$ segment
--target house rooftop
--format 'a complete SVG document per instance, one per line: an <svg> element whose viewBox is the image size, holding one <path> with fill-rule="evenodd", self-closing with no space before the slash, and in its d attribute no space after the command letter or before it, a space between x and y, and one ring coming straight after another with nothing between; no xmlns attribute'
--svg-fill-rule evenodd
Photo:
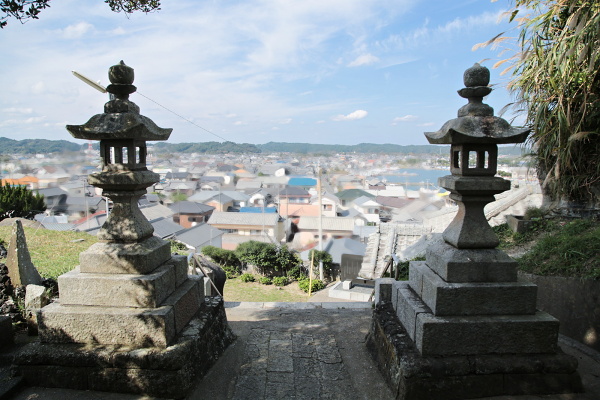
<svg viewBox="0 0 600 400"><path fill-rule="evenodd" d="M213 212L208 222L210 225L235 225L258 226L274 226L279 222L280 218L279 214L267 213L261 213L257 214L253 213L223 212Z"/></svg>
<svg viewBox="0 0 600 400"><path fill-rule="evenodd" d="M215 209L214 207L200 203L191 201L181 201L173 203L168 208L175 214L203 214L211 211Z"/></svg>

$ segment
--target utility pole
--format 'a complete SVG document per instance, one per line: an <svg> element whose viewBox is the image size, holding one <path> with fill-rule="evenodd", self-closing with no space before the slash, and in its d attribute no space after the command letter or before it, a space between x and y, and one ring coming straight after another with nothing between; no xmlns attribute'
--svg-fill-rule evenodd
<svg viewBox="0 0 600 400"><path fill-rule="evenodd" d="M321 175L321 171L320 164L318 164L318 177L317 184L318 200L319 212L318 216L319 218L318 223L319 247L319 251L321 252L323 251L323 247L322 216L322 194ZM320 280L323 281L324 279L324 274L323 263L320 258L319 265L319 272Z"/></svg>

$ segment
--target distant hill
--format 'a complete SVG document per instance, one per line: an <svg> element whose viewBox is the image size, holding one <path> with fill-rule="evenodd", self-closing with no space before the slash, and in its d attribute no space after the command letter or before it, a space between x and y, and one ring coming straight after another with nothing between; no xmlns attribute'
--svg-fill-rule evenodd
<svg viewBox="0 0 600 400"><path fill-rule="evenodd" d="M63 140L30 139L19 140L15 140L3 137L0 137L0 154L35 154L60 153L65 152L80 151L83 145Z"/></svg>
<svg viewBox="0 0 600 400"><path fill-rule="evenodd" d="M318 154L357 153L362 154L436 154L447 155L449 151L449 145L408 145L363 143L355 145L343 145L273 142L257 145L245 143L221 142L175 143L157 142L152 144L153 151L157 153L190 153L213 154L236 153L242 154L271 153ZM0 137L0 154L25 154L52 153L70 151L79 151L88 144L79 144L61 140L32 139L16 140ZM521 146L499 146L499 155L505 155L518 156L522 154ZM93 142L94 148L98 150L98 142Z"/></svg>
<svg viewBox="0 0 600 400"><path fill-rule="evenodd" d="M367 154L448 154L450 146L438 145L413 145L383 144L362 143L355 145L334 145L318 144L296 143L270 142L262 145L257 145L264 153L279 152L306 154L356 153ZM518 156L522 154L522 149L518 146L501 146L499 149L499 154L504 155L511 155Z"/></svg>
<svg viewBox="0 0 600 400"><path fill-rule="evenodd" d="M260 153L261 151L256 145L245 143L223 142L224 143L216 142L182 143L176 143L158 142L153 145L153 150L156 152L185 153L205 153L212 154L235 153Z"/></svg>

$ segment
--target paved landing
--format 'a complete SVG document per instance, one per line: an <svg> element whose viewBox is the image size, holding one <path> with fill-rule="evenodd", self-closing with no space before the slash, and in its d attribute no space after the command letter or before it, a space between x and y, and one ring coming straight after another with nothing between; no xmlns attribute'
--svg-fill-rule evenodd
<svg viewBox="0 0 600 400"><path fill-rule="evenodd" d="M371 309L368 303L338 302L313 302L309 303L226 303L228 320L233 331L238 337L189 396L188 400L295 399L316 399L385 400L394 398L366 350L364 344L371 320ZM489 400L587 400L600 399L600 362L569 346L562 345L564 350L578 358L580 370L588 393L544 396L506 396L490 398ZM119 400L150 399L149 397L109 393L39 388L23 388L13 399L19 400L63 400L67 399L86 400Z"/></svg>
<svg viewBox="0 0 600 400"><path fill-rule="evenodd" d="M243 303L236 307L227 308L228 321L239 339L225 353L189 398L194 399L234 400L275 399L388 399L393 397L369 356L364 345L365 337L369 329L371 314L371 304L344 302L340 303L290 303L284 308L275 308L271 303Z"/></svg>

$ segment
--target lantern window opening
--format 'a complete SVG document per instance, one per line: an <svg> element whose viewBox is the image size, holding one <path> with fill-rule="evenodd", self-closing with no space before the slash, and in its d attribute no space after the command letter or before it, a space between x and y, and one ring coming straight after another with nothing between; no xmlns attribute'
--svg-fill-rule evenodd
<svg viewBox="0 0 600 400"><path fill-rule="evenodd" d="M453 161L453 168L460 169L460 150L454 150L452 151Z"/></svg>

